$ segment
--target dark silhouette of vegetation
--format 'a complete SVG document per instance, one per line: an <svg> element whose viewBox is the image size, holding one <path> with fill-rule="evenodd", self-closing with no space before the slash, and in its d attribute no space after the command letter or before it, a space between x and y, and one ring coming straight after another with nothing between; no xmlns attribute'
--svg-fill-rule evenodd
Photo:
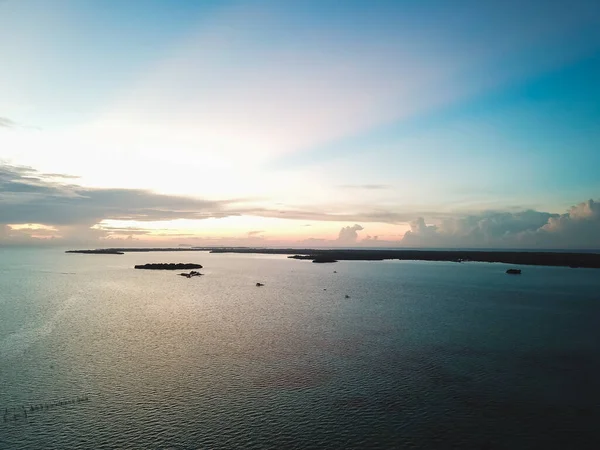
<svg viewBox="0 0 600 450"><path fill-rule="evenodd" d="M445 261L464 262L496 262L519 265L562 266L576 268L600 268L600 253L589 253L542 251L509 251L463 250L422 250L386 249L369 250L355 249L296 249L292 248L280 249L237 247L196 247L192 248L120 248L106 249L106 251L116 252L195 251L209 251L213 253L242 253L275 254L290 255L288 258L312 260L316 262L327 260L362 260L369 261L392 260ZM83 250L69 251L83 253L97 251ZM179 267L179 269L190 269L198 267Z"/></svg>
<svg viewBox="0 0 600 450"><path fill-rule="evenodd" d="M178 275L188 278L190 278L203 275L202 273L195 271L191 271L188 273L181 273Z"/></svg>
<svg viewBox="0 0 600 450"><path fill-rule="evenodd" d="M315 263L333 263L338 262L336 259L329 257L326 255L319 255L315 257L314 258L312 262Z"/></svg>
<svg viewBox="0 0 600 450"><path fill-rule="evenodd" d="M97 249L93 250L70 250L66 251L66 253L70 253L91 254L104 254L119 255L123 255L124 253L125 252L115 249Z"/></svg>
<svg viewBox="0 0 600 450"><path fill-rule="evenodd" d="M148 263L150 264L136 265L134 267L135 269L158 270L180 270L197 269L201 269L203 266L199 264L189 263Z"/></svg>

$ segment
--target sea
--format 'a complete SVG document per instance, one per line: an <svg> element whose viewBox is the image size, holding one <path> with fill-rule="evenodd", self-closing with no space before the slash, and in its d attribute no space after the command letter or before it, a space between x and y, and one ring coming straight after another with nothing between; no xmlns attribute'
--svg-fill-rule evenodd
<svg viewBox="0 0 600 450"><path fill-rule="evenodd" d="M2 248L0 257L0 449L403 449L600 449L600 270L476 263L397 261L343 261L332 264L316 264L279 255L217 254L198 252L130 253L123 255L66 254L60 249ZM188 279L169 271L134 270L134 265L153 262L201 263L203 276ZM522 268L522 275L506 275L509 267Z"/></svg>

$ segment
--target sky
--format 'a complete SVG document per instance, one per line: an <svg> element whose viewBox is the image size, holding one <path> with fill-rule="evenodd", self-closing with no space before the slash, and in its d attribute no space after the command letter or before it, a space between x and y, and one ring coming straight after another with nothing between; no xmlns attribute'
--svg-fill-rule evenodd
<svg viewBox="0 0 600 450"><path fill-rule="evenodd" d="M474 0L292 0L288 1L148 0L141 2L75 0L0 0L0 245L58 245L88 247L168 245L297 247L600 248L600 3L596 0L507 0L502 2Z"/></svg>

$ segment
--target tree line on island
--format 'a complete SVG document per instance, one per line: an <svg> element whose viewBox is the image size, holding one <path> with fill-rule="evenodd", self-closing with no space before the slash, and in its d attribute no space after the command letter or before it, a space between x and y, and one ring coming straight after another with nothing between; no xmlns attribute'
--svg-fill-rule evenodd
<svg viewBox="0 0 600 450"><path fill-rule="evenodd" d="M382 249L373 250L353 249L298 249L290 248L282 249L270 248L226 247L195 247L193 248L120 248L89 250L71 250L67 253L104 254L122 254L128 252L201 251L208 251L214 253L282 254L294 259L311 260L316 263L332 263L343 260L357 260L370 261L393 260L438 261L467 262L494 262L519 265L561 266L576 268L600 268L600 252L594 253L547 251L497 251L475 250L416 250ZM158 270L170 270L191 269L198 268L185 266L168 268L152 267L135 267ZM157 264L143 265L152 266Z"/></svg>

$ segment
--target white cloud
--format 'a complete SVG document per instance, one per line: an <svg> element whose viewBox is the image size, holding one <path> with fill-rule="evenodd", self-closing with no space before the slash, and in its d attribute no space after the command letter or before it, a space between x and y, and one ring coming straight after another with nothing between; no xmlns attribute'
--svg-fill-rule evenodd
<svg viewBox="0 0 600 450"><path fill-rule="evenodd" d="M528 210L515 212L493 211L466 214L437 213L419 214L398 206L385 211L357 207L350 213L323 206L302 210L286 207L276 210L256 206L251 201L239 200L209 201L191 197L162 195L145 190L88 188L77 185L60 174L40 172L28 167L0 164L0 239L4 242L27 242L33 239L63 239L72 242L94 242L108 238L125 238L131 235L154 239L164 238L165 243L177 238L194 239L199 222L209 218L243 219L237 225L233 219L227 238L231 242L245 243L249 245L293 245L293 234L305 229L304 220L312 220L312 231L319 223L324 226L312 236L318 239L332 231L325 224L337 227L336 222L359 221L368 223L379 235L360 239L359 232L365 229L362 225L342 226L336 239L313 241L315 245L338 246L493 248L600 248L600 202L591 199L573 206L564 214ZM212 240L228 245L220 225L209 233L222 236ZM401 233L408 222L410 229L402 239L394 240L396 231ZM191 221L187 228L178 227L178 220ZM161 234L161 223L170 224Z"/></svg>
<svg viewBox="0 0 600 450"><path fill-rule="evenodd" d="M551 248L560 249L577 248L581 249L600 248L600 204L592 199L574 206L566 213L561 215L531 210L513 213L507 212L490 212L462 217L444 219L438 224L427 225L423 217L411 222L411 230L407 232L401 242L403 246L417 247L490 248Z"/></svg>
<svg viewBox="0 0 600 450"><path fill-rule="evenodd" d="M360 224L356 224L352 226L347 226L342 228L339 233L338 240L337 238L338 243L348 244L352 244L357 242L358 238L358 231L365 230Z"/></svg>
<svg viewBox="0 0 600 450"><path fill-rule="evenodd" d="M537 231L535 235L538 245L547 246L556 246L600 248L600 203L591 199L571 207L567 213L557 216L550 217L547 223Z"/></svg>

